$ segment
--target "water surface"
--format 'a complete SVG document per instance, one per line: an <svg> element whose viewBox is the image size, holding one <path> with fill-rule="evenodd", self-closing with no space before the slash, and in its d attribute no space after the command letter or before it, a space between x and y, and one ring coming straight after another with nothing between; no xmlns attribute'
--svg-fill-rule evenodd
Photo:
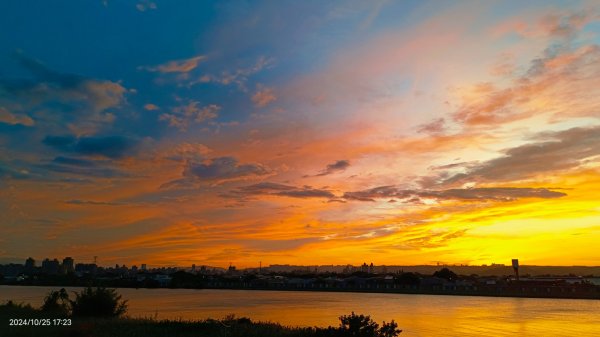
<svg viewBox="0 0 600 337"><path fill-rule="evenodd" d="M583 337L600 336L600 300L507 298L458 296L357 293L229 290L152 289L117 289L129 302L129 315L136 317L180 318L187 319L221 318L228 314L250 317L254 320L273 321L288 325L315 326L338 325L338 315L348 314L352 311L367 314L379 322L394 319L404 331L400 336L573 336ZM10 299L39 306L48 292L57 287L34 287L0 286L0 303ZM70 291L78 291L82 288L66 288Z"/></svg>

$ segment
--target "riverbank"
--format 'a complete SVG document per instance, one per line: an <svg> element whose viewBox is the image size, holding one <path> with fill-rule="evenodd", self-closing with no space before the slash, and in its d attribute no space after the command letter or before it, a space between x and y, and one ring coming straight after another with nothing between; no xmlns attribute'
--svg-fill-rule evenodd
<svg viewBox="0 0 600 337"><path fill-rule="evenodd" d="M96 286L115 287L129 289L187 289L236 290L275 291L310 292L379 293L418 295L468 296L487 297L532 298L561 299L573 299L600 300L600 286L592 285L577 286L563 285L555 285L516 283L509 286L503 285L494 285L474 287L462 287L437 285L426 287L411 285L364 285L353 287L343 287L327 284L320 284L308 286L291 286L285 285L263 286L235 283L210 283L200 287L194 286L182 286L146 287L126 284L122 285L116 285L109 283L94 282L85 284L46 284L42 283L32 284L13 284L9 286L42 286L63 287L76 286L80 287L87 286Z"/></svg>
<svg viewBox="0 0 600 337"><path fill-rule="evenodd" d="M189 337L216 337L220 336L235 337L336 337L355 336L352 331L353 326L349 321L361 323L361 328L370 328L372 333L360 335L376 337L396 337L401 332L392 321L392 325L384 323L381 327L367 316L351 314L340 318L341 323L339 327L302 327L286 326L272 322L255 322L248 318L237 318L231 315L222 319L188 320L159 320L155 318L82 318L58 317L28 305L8 303L0 306L0 335L15 337L35 337L39 336L50 337L160 337L168 336Z"/></svg>
<svg viewBox="0 0 600 337"><path fill-rule="evenodd" d="M521 298L473 296L445 296L404 294L308 291L285 291L186 289L173 289L163 288L151 289L119 288L115 290L129 301L127 315L134 318L150 317L159 319L195 321L210 318L221 318L233 313L239 317L249 317L254 321L266 321L277 322L285 326L337 326L338 316L352 311L371 315L377 322L396 320L403 332L400 336L413 337L459 335L465 337L496 336L554 336L558 330L565 336L596 337L600 327L597 317L600 301L571 299ZM41 306L47 293L61 287L32 287L0 286L0 304L10 299L17 303L21 302ZM82 287L68 287L67 291L72 299L74 292L83 291Z"/></svg>

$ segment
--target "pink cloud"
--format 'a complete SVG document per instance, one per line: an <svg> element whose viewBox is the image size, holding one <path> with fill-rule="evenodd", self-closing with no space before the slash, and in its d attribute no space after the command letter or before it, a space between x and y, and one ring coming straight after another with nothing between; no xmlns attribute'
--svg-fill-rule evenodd
<svg viewBox="0 0 600 337"><path fill-rule="evenodd" d="M259 88L259 89L252 97L252 102L258 107L264 107L277 99L272 88Z"/></svg>
<svg viewBox="0 0 600 337"><path fill-rule="evenodd" d="M193 70L198 66L200 62L204 61L207 57L203 55L199 55L188 59L170 61L164 64L152 67L143 67L141 68L151 72L172 73L187 73Z"/></svg>

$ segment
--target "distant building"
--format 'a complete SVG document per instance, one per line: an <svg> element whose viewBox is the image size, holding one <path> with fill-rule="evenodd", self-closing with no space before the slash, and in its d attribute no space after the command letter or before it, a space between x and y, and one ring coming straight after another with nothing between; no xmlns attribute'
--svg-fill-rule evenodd
<svg viewBox="0 0 600 337"><path fill-rule="evenodd" d="M34 270L36 266L36 261L32 258L30 257L26 260L25 265L25 269L28 271L32 271Z"/></svg>
<svg viewBox="0 0 600 337"><path fill-rule="evenodd" d="M147 266L144 262L144 264L141 264L141 269L142 271L146 271L147 270Z"/></svg>
<svg viewBox="0 0 600 337"><path fill-rule="evenodd" d="M196 271L196 265L194 264L192 264L191 270L194 274Z"/></svg>
<svg viewBox="0 0 600 337"><path fill-rule="evenodd" d="M60 268L60 264L58 260L56 259L50 260L47 258L43 260L42 265L42 270L44 273L51 274L56 274L59 272Z"/></svg>
<svg viewBox="0 0 600 337"><path fill-rule="evenodd" d="M62 262L62 265L64 272L69 273L75 272L74 271L74 259L71 257L65 257Z"/></svg>
<svg viewBox="0 0 600 337"><path fill-rule="evenodd" d="M374 272L374 266L372 262L371 263L369 267L369 273L373 274Z"/></svg>
<svg viewBox="0 0 600 337"><path fill-rule="evenodd" d="M96 264L92 263L93 264L87 264L79 263L75 265L75 269L76 273L83 274L96 274L97 270L98 269Z"/></svg>

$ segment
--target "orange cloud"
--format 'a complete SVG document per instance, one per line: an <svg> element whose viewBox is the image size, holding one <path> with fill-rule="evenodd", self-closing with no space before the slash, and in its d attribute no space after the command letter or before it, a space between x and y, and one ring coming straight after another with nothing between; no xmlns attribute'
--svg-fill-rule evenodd
<svg viewBox="0 0 600 337"><path fill-rule="evenodd" d="M0 107L0 123L4 123L12 125L20 124L26 126L32 126L35 124L34 120L30 117L26 115L14 114L2 107Z"/></svg>

